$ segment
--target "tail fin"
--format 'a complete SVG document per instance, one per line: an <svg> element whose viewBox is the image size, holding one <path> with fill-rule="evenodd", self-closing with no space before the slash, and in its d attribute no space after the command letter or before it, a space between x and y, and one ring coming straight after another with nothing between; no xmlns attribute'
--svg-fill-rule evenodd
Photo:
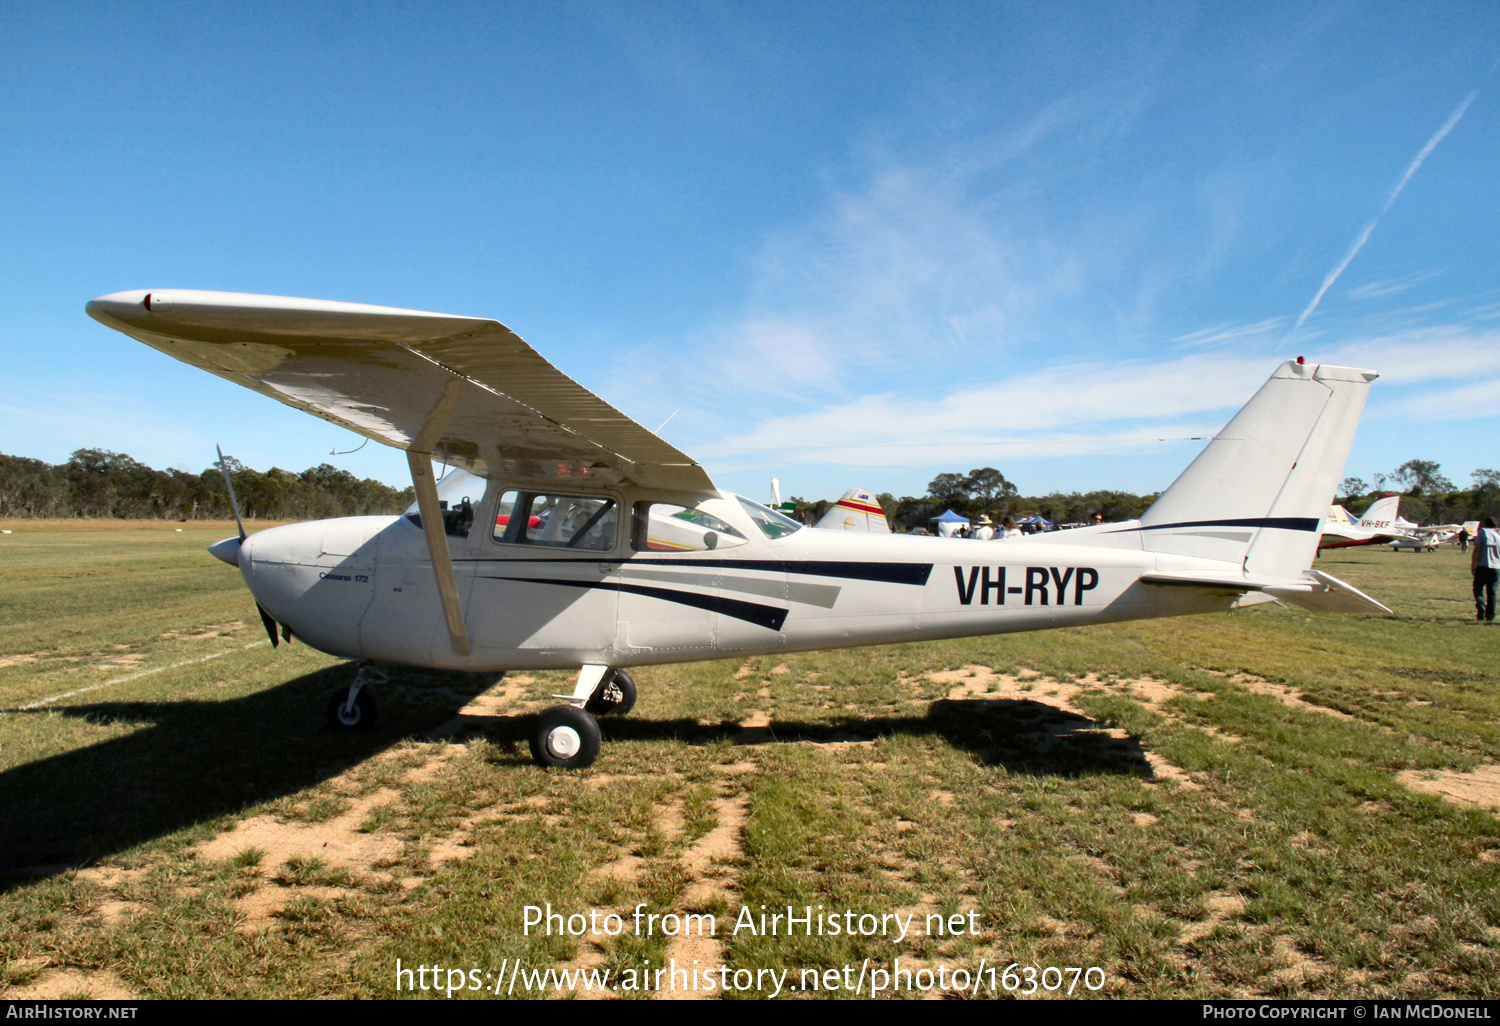
<svg viewBox="0 0 1500 1026"><path fill-rule="evenodd" d="M1373 503L1358 522L1357 526L1367 529L1378 530L1390 530L1396 526L1401 495L1388 495Z"/></svg>
<svg viewBox="0 0 1500 1026"><path fill-rule="evenodd" d="M1140 538L1146 550L1240 563L1245 571L1273 575L1298 576L1310 565L1318 547L1320 524L1335 494L1375 372L1299 361L1285 362L1142 517Z"/></svg>
<svg viewBox="0 0 1500 1026"><path fill-rule="evenodd" d="M855 487L849 490L818 522L816 527L843 530L861 530L879 533L892 533L879 500L867 490Z"/></svg>

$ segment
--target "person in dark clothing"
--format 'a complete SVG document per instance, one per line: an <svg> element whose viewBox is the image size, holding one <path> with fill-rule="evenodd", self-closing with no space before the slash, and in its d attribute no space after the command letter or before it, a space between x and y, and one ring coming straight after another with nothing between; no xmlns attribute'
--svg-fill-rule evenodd
<svg viewBox="0 0 1500 1026"><path fill-rule="evenodd" d="M1495 618L1497 579L1500 579L1500 535L1497 531L1494 518L1488 516L1483 519L1482 525L1475 533L1471 564L1473 579L1473 593L1476 605L1476 614L1479 621L1493 622Z"/></svg>

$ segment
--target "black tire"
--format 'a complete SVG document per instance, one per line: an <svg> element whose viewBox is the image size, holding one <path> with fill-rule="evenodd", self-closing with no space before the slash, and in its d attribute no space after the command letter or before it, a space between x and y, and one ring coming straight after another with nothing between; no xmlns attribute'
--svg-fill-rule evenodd
<svg viewBox="0 0 1500 1026"><path fill-rule="evenodd" d="M625 670L617 669L603 680L584 706L586 710L596 716L607 715L627 715L633 708L637 699L637 689L632 677Z"/></svg>
<svg viewBox="0 0 1500 1026"><path fill-rule="evenodd" d="M566 769L583 768L592 764L600 753L601 735L597 721L587 711L571 706L556 706L545 711L541 716L538 729L531 742L532 756L540 766Z"/></svg>
<svg viewBox="0 0 1500 1026"><path fill-rule="evenodd" d="M356 695L353 711L346 713L344 707L347 702L348 694L347 689L341 689L332 695L327 706L327 723L330 728L337 731L361 731L370 729L375 725L377 717L376 703L368 689L362 688Z"/></svg>

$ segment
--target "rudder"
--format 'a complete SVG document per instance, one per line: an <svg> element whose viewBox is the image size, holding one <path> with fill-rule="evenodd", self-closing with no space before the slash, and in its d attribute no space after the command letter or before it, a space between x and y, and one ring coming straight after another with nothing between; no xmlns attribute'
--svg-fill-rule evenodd
<svg viewBox="0 0 1500 1026"><path fill-rule="evenodd" d="M1240 563L1246 571L1295 577L1310 566L1317 549L1322 524L1342 473L1375 371L1300 362L1285 362L1141 518L1141 538L1145 550Z"/></svg>

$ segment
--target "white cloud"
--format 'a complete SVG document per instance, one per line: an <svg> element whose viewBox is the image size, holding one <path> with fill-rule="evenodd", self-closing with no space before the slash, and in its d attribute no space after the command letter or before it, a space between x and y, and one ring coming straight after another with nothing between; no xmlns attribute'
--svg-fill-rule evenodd
<svg viewBox="0 0 1500 1026"><path fill-rule="evenodd" d="M1492 418L1500 416L1500 376L1457 388L1433 392L1409 399L1397 405L1392 411L1399 415L1416 419L1443 420Z"/></svg>
<svg viewBox="0 0 1500 1026"><path fill-rule="evenodd" d="M1226 323L1174 338L1169 341L1178 343L1178 348L1196 348L1228 342L1248 342L1258 340L1268 340L1280 334L1288 319L1284 317L1274 317L1252 324L1237 325Z"/></svg>
<svg viewBox="0 0 1500 1026"><path fill-rule="evenodd" d="M751 280L743 310L694 334L691 340L707 357L685 386L718 402L726 379L738 390L799 399L845 398L887 386L940 387L978 360L980 373L1009 369L1019 349L1029 365L1037 346L1049 346L1066 313L1092 299L1089 282L1100 276L1096 265L1118 266L1129 248L1106 243L1114 232L1148 230L1127 217L1124 227L1093 221L1086 239L1068 239L1064 228L1038 229L1033 200L1051 187L1060 163L1071 173L1090 149L1125 130L1141 99L1118 87L1101 87L1054 102L1011 131L962 142L919 162L873 151L858 187L831 187L826 210L804 224L785 227L764 239L747 265Z"/></svg>
<svg viewBox="0 0 1500 1026"><path fill-rule="evenodd" d="M956 388L934 399L909 398L900 393L872 394L809 413L772 417L748 432L694 448L693 452L735 463L735 454L776 452L781 462L882 466L955 465L969 461L1020 460L1064 453L1101 455L1138 450L1164 440L1212 434L1261 385L1277 364L1275 358L1237 350L1192 354L1162 360L1059 366ZM1375 387L1398 401L1384 403L1387 414L1431 417L1447 401L1447 416L1486 416L1499 408L1488 381L1429 396L1407 396L1414 386L1500 374L1500 333L1473 333L1457 327L1438 327L1346 342L1308 359L1374 369L1382 375ZM1262 323L1239 331L1223 324L1207 331L1222 340L1265 333Z"/></svg>
<svg viewBox="0 0 1500 1026"><path fill-rule="evenodd" d="M1441 270L1429 270L1396 278L1373 281L1350 290L1347 296L1353 300L1359 301L1388 296L1405 290L1443 274Z"/></svg>

